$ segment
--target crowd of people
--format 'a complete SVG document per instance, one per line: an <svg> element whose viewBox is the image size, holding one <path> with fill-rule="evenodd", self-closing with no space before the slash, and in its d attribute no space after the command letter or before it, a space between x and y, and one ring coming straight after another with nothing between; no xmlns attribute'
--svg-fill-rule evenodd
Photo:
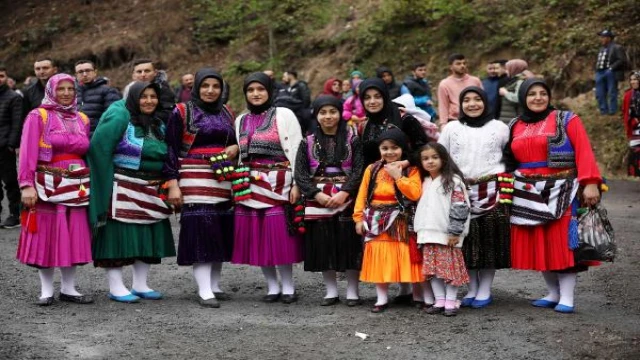
<svg viewBox="0 0 640 360"><path fill-rule="evenodd" d="M563 313L574 312L574 292L578 273L598 263L576 260L576 209L598 204L602 180L580 116L551 106L551 89L520 59L491 61L484 81L469 74L464 55L449 56L450 75L439 83L434 99L424 63L416 63L403 83L397 83L390 67L380 67L371 79L356 69L347 80L330 78L312 102L309 87L294 71L286 71L280 83L269 69L246 76L242 89L247 107L237 117L227 103L230 86L213 67L182 75L180 88L174 90L149 58L132 62L132 81L121 94L98 75L95 63L84 59L75 64L76 77L58 72L53 59L39 59L33 64L37 81L18 95L6 88L7 69L0 67L0 117L3 178L11 212L2 227L22 226L17 253L18 261L38 269L42 288L36 304L46 306L54 303L54 268L61 268L60 301L89 304L94 297L76 291L76 266L91 263L105 269L109 299L125 303L163 299L163 293L149 286L147 279L151 266L177 254L177 264L192 267L200 306L216 308L229 297L220 286L223 263L260 266L267 286L263 302L297 302L293 264L304 262L304 271L321 272L326 290L321 306L339 304L337 272L344 272L347 280L345 302L351 307L360 305L359 281L375 284L377 298L371 312L382 313L393 303L414 305L429 314L456 315L460 307L483 308L492 303L491 285L499 268L541 271L549 293L531 304ZM638 175L640 164L640 73L633 72L623 105L626 129L633 148L633 172ZM179 213L180 229L176 250L169 217ZM132 265L131 287L125 286L122 267ZM387 288L399 282L401 291L390 301ZM467 293L458 301L458 288L466 284Z"/></svg>

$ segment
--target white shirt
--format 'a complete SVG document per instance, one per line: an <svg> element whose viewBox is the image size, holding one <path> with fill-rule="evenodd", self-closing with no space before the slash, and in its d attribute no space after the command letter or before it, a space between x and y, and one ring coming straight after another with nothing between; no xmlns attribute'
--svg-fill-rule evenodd
<svg viewBox="0 0 640 360"><path fill-rule="evenodd" d="M509 139L509 129L507 125L500 121L496 120L491 120L481 127L472 127L465 125L458 121L449 122L441 134L438 141L441 144L447 149L451 157L460 169L466 178L478 178L482 176L500 173L505 171L505 165L503 161L503 150Z"/></svg>

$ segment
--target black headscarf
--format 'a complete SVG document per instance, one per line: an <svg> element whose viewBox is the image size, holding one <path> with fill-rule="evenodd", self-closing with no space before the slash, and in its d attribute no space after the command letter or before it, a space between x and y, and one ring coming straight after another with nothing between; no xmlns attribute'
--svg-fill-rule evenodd
<svg viewBox="0 0 640 360"><path fill-rule="evenodd" d="M131 124L142 127L146 133L152 132L158 139L162 139L163 135L160 130L161 120L156 117L156 113L160 104L156 108L152 114L143 114L140 108L140 99L143 93L147 88L151 88L155 90L156 94L160 93L159 85L153 83L136 81L132 85L129 90L125 103L125 107L129 111Z"/></svg>
<svg viewBox="0 0 640 360"><path fill-rule="evenodd" d="M386 86L383 80L378 78L371 78L363 81L359 87L359 97L363 105L366 91L370 89L374 89L380 92L383 98L383 106L380 112L373 114L365 109L366 114L368 119L376 123L381 123L386 119L387 121L397 125L400 124L400 114L396 106L391 100Z"/></svg>
<svg viewBox="0 0 640 360"><path fill-rule="evenodd" d="M191 101L198 107L207 113L216 114L221 111L223 104L223 98L222 94L224 86L224 82L222 77L214 68L202 68L196 72L195 77L194 84L191 91ZM205 79L212 78L219 80L221 93L217 100L212 103L204 102L200 96L200 88Z"/></svg>
<svg viewBox="0 0 640 360"><path fill-rule="evenodd" d="M405 133L401 130L397 128L391 128L384 131L378 138L378 145L382 143L382 142L386 140L390 140L394 142L394 143L402 148L402 159L407 159L409 154L407 153L409 152L408 139Z"/></svg>
<svg viewBox="0 0 640 360"><path fill-rule="evenodd" d="M261 72L254 72L246 77L244 81L243 90L247 104L247 107L251 113L255 114L259 114L267 110L272 106L273 98L273 84L271 78L265 74ZM268 93L268 97L267 101L263 104L258 106L253 105L248 101L247 96L247 89L249 85L254 82L259 83L265 87Z"/></svg>
<svg viewBox="0 0 640 360"><path fill-rule="evenodd" d="M391 83L387 84L385 82L385 85L389 93L396 88L398 88L398 84L395 81L395 77L393 73L389 67L383 66L381 66L376 69L376 76L381 79L382 79L384 73L389 73L392 79Z"/></svg>
<svg viewBox="0 0 640 360"><path fill-rule="evenodd" d="M342 120L342 116L343 108L341 100L338 99L331 95L320 95L313 103L313 115L316 120L320 109L325 106L332 106L336 108L340 115L337 132L335 136L336 140L335 159L341 160L345 158L347 151L347 122ZM322 130L320 124L314 128L314 136L321 145L321 149L326 149L326 141L327 135ZM321 159L322 161L327 154L320 154Z"/></svg>
<svg viewBox="0 0 640 360"><path fill-rule="evenodd" d="M555 108L550 105L551 93L550 89L546 83L541 79L535 78L531 78L524 81L521 85L519 89L518 95L518 99L520 103L524 110L522 114L517 118L526 123L534 123L542 120L546 118ZM549 103L547 109L541 112L534 112L529 109L526 104L527 94L531 88L536 85L540 85L547 91L549 98Z"/></svg>
<svg viewBox="0 0 640 360"><path fill-rule="evenodd" d="M459 121L462 123L471 127L481 127L485 125L489 121L493 120L493 116L489 108L489 106L486 92L482 89L473 85L462 90L459 97L460 110L459 111ZM463 99L465 95L470 92L478 94L481 98L484 105L484 109L481 115L477 117L471 117L466 114L463 110Z"/></svg>
<svg viewBox="0 0 640 360"><path fill-rule="evenodd" d="M383 107L381 111L376 114L372 114L365 110L368 120L361 137L363 146L363 152L366 165L373 163L379 158L378 141L380 133L381 134L390 127L396 127L402 130L402 119L399 111L396 105L392 103L387 89L383 81L378 78L371 78L362 82L359 87L360 91L359 96L364 105L364 96L367 89L375 89L381 93L383 98Z"/></svg>

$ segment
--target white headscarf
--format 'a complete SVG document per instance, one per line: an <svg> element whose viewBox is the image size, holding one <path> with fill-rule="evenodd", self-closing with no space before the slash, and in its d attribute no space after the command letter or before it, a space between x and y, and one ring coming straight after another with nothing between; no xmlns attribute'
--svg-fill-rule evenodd
<svg viewBox="0 0 640 360"><path fill-rule="evenodd" d="M412 116L418 120L427 134L433 139L437 140L439 136L438 127L431 122L431 116L425 111L417 107L416 107L414 99L412 95L408 94L404 94L392 100L396 104L404 111Z"/></svg>

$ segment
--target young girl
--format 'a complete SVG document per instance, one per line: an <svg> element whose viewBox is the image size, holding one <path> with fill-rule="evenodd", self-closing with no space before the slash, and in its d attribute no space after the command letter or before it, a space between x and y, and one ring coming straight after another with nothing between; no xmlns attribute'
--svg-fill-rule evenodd
<svg viewBox="0 0 640 360"><path fill-rule="evenodd" d="M436 314L444 312L444 316L455 316L457 312L457 303L456 299L459 286L469 282L461 249L463 241L469 229L469 215L470 209L469 200L462 174L445 149L441 144L430 142L419 151L420 157L421 171L425 177L422 189L422 194L415 213L414 229L417 233L418 244L423 244L423 267L422 271L426 281L430 281L436 301L434 306L425 308L428 314Z"/></svg>
<svg viewBox="0 0 640 360"><path fill-rule="evenodd" d="M330 95L322 95L314 101L313 112L317 120L317 125L311 134L305 137L299 147L295 168L295 180L306 198L305 219L307 230L304 235L305 248L304 271L321 271L326 287L326 296L320 305L325 306L336 305L339 301L336 271L345 272L347 280L346 304L351 307L360 304L358 292L358 281L362 255L362 238L355 232L352 217L353 206L352 201L358 190L363 169L363 157L359 139L352 129L341 119L342 105L340 100Z"/></svg>
<svg viewBox="0 0 640 360"><path fill-rule="evenodd" d="M402 171L401 164L391 164L407 157L407 139L402 131L394 127L382 133L378 139L381 159L366 168L356 201L353 218L356 225L356 232L364 237L365 244L360 281L376 283L377 301L371 311L375 313L383 312L388 306L388 285L395 282L406 283L423 282L420 258L415 240L411 241L409 230L412 203L420 198L421 191L419 170L414 166Z"/></svg>

